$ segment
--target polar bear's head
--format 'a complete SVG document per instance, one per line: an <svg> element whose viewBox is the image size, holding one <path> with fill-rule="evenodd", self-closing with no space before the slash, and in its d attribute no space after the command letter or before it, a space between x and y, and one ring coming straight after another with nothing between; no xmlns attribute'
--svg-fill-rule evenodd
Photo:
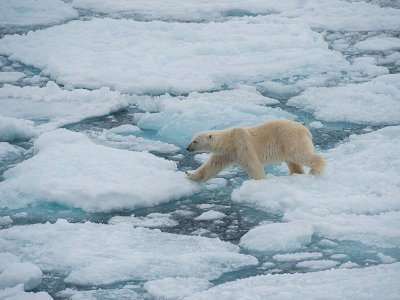
<svg viewBox="0 0 400 300"><path fill-rule="evenodd" d="M191 152L195 151L208 152L212 152L213 150L213 139L215 139L215 135L213 131L204 131L194 136L190 144L188 145L186 149Z"/></svg>

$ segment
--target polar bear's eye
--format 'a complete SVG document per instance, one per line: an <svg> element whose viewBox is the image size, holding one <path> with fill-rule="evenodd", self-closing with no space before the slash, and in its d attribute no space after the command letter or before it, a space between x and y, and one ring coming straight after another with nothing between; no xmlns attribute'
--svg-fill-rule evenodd
<svg viewBox="0 0 400 300"><path fill-rule="evenodd" d="M194 141L192 142L196 144L197 142L198 141Z"/></svg>

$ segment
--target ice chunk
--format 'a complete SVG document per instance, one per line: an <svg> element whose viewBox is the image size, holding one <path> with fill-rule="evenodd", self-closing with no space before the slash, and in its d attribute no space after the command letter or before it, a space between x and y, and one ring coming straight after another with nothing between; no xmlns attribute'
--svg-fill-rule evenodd
<svg viewBox="0 0 400 300"><path fill-rule="evenodd" d="M193 219L197 221L214 220L218 220L223 218L226 217L226 214L223 213L218 211L213 210L209 210L209 211L203 213L195 218Z"/></svg>
<svg viewBox="0 0 400 300"><path fill-rule="evenodd" d="M49 80L45 87L29 86L21 87L10 85L6 85L0 89L0 108L1 114L8 117L28 119L40 123L46 123L39 126L39 130L47 130L52 129L72 123L78 122L86 118L106 115L128 106L127 96L118 92L112 91L108 88L101 88L97 90L76 89L71 91L61 89L58 85Z"/></svg>
<svg viewBox="0 0 400 300"><path fill-rule="evenodd" d="M41 283L42 277L42 272L39 267L31 263L27 262L20 262L20 259L14 255L10 253L6 253L0 252L0 289L9 288L16 286L23 283L23 288L27 291L31 290L35 288Z"/></svg>
<svg viewBox="0 0 400 300"><path fill-rule="evenodd" d="M7 117L0 115L0 141L7 141L24 140L32 138L37 135L37 131L34 129L32 121Z"/></svg>
<svg viewBox="0 0 400 300"><path fill-rule="evenodd" d="M168 92L178 94L200 91L217 90L224 86L234 87L239 83L252 83L282 78L295 80L311 76L323 75L339 80L343 75L357 77L376 76L375 71L369 75L371 67L352 66L343 55L330 49L320 34L311 30L306 24L284 19L270 19L263 17L256 18L239 18L224 22L196 23L152 22L138 22L126 19L97 18L83 21L72 21L66 24L37 31L31 31L24 35L7 35L0 40L0 53L42 70L61 84L92 89L108 86L112 89L127 93L146 94L162 94ZM374 66L377 69L388 69Z"/></svg>
<svg viewBox="0 0 400 300"><path fill-rule="evenodd" d="M60 22L68 19L77 18L78 14L76 10L72 8L69 4L59 0L26 0L22 1L16 0L3 1L0 13L0 26L16 25L20 26L37 25L41 25Z"/></svg>
<svg viewBox="0 0 400 300"><path fill-rule="evenodd" d="M142 114L137 124L140 128L154 130L158 131L158 135L181 146L188 144L193 136L199 132L204 130L215 129L220 129L233 126L243 126L254 125L270 119L282 118L294 120L295 116L278 108L273 108L265 106L271 102L269 98L264 97L253 88L247 87L241 87L241 88L229 91L224 91L212 93L199 93L195 92L190 94L186 97L173 97L169 95L165 95L158 97L158 113L150 113Z"/></svg>
<svg viewBox="0 0 400 300"><path fill-rule="evenodd" d="M9 300L53 300L53 299L48 293L44 292L36 292L38 293L30 292L25 292L24 289L23 284L22 284L15 286L16 287L7 288L0 290L0 299Z"/></svg>
<svg viewBox="0 0 400 300"><path fill-rule="evenodd" d="M109 129L110 132L121 135L131 135L140 132L140 128L134 125L128 124L124 124L126 125L123 125Z"/></svg>
<svg viewBox="0 0 400 300"><path fill-rule="evenodd" d="M178 225L179 223L171 218L171 214L152 213L144 217L135 217L132 213L131 217L117 216L111 218L108 223L111 224L126 223L134 226L138 226L150 228L165 227L173 227Z"/></svg>
<svg viewBox="0 0 400 300"><path fill-rule="evenodd" d="M324 154L327 168L325 174L319 177L305 175L273 177L269 176L266 180L256 181L247 181L238 189L234 190L231 197L234 201L251 204L261 209L271 212L284 214L284 220L306 220L312 224L316 233L334 240L352 240L381 247L400 247L400 233L397 229L400 225L398 196L400 192L400 181L398 153L400 153L400 126L394 126L385 128L363 135L352 135L348 142L342 144Z"/></svg>
<svg viewBox="0 0 400 300"><path fill-rule="evenodd" d="M400 123L400 88L400 74L391 74L378 77L368 82L357 84L351 84L337 87L311 88L307 90L299 96L290 99L287 103L289 105L304 108L305 110L313 112L316 118L327 121L340 121L364 124L382 124L384 125Z"/></svg>
<svg viewBox="0 0 400 300"><path fill-rule="evenodd" d="M367 51L382 51L395 50L399 50L400 48L400 40L399 38L395 38L384 36L376 36L378 37L369 38L363 41L359 42L354 45L354 47L360 50Z"/></svg>
<svg viewBox="0 0 400 300"><path fill-rule="evenodd" d="M119 133L115 133L115 130L97 129L93 129L91 130L85 131L86 135L90 137L94 142L111 147L120 149L124 149L134 151L150 151L164 153L174 153L180 150L180 148L172 144L166 143L159 141L152 140L146 139L142 137L138 137L134 135L131 135L126 132L123 134Z"/></svg>
<svg viewBox="0 0 400 300"><path fill-rule="evenodd" d="M295 222L281 223L274 223L258 226L252 229L243 236L240 241L240 246L251 250L272 252L283 251L292 251L300 248L310 243L313 232L312 226L306 222L302 221L293 221Z"/></svg>
<svg viewBox="0 0 400 300"><path fill-rule="evenodd" d="M173 300L182 299L187 296L194 294L194 293L203 291L209 288L211 285L209 281L205 279L193 278L190 277L186 278L178 277L176 278L166 278L158 280L150 281L144 284L144 288L146 289L148 293L157 299L168 299Z"/></svg>
<svg viewBox="0 0 400 300"><path fill-rule="evenodd" d="M349 258L346 254L338 253L339 254L335 254L331 256L331 259L340 260L348 260Z"/></svg>
<svg viewBox="0 0 400 300"><path fill-rule="evenodd" d="M319 129L324 127L324 126L321 122L317 121L313 121L315 122L311 122L309 125L309 127L314 128L315 128Z"/></svg>
<svg viewBox="0 0 400 300"><path fill-rule="evenodd" d="M390 256L386 255L382 253L378 253L377 255L381 262L385 264L391 264L395 262L396 262L398 261L394 258Z"/></svg>
<svg viewBox="0 0 400 300"><path fill-rule="evenodd" d="M24 73L20 72L0 72L0 83L9 83L17 81L25 77L26 76Z"/></svg>
<svg viewBox="0 0 400 300"><path fill-rule="evenodd" d="M281 254L277 254L273 256L273 259L277 261L297 261L306 260L317 259L322 258L323 254L319 252L299 252L297 253L291 253Z"/></svg>
<svg viewBox="0 0 400 300"><path fill-rule="evenodd" d="M23 149L17 146L9 144L10 143L4 142L0 142L0 165L2 165L15 158L20 156L22 154L23 150Z"/></svg>
<svg viewBox="0 0 400 300"><path fill-rule="evenodd" d="M361 267L359 265L353 262L347 261L349 262L346 262L340 265L339 268L346 268L348 269Z"/></svg>
<svg viewBox="0 0 400 300"><path fill-rule="evenodd" d="M329 269L334 267L340 264L340 262L332 260L308 260L310 261L305 261L297 263L296 266L298 268L305 268L314 270L318 270Z"/></svg>
<svg viewBox="0 0 400 300"><path fill-rule="evenodd" d="M80 291L69 288L66 289L57 293L56 296L63 298L74 300L87 300L110 299L116 299L123 300L127 299L132 300L142 300L144 299L141 295L134 291L126 287L118 289L101 289L101 288L93 290L86 290Z"/></svg>
<svg viewBox="0 0 400 300"><path fill-rule="evenodd" d="M37 154L4 173L5 181L0 182L0 207L22 207L40 201L54 202L91 211L106 211L143 206L150 206L194 193L200 187L187 179L184 173L176 171L177 167L175 162L166 160L145 152L135 152L110 148L94 144L83 134L73 132L63 129L59 129L41 135L35 142L35 150Z"/></svg>
<svg viewBox="0 0 400 300"><path fill-rule="evenodd" d="M13 222L12 218L9 216L0 216L0 226L6 226L12 224Z"/></svg>
<svg viewBox="0 0 400 300"><path fill-rule="evenodd" d="M219 285L204 292L198 293L186 299L190 300L203 300L216 299L220 300L237 299L380 299L383 297L386 299L396 299L400 293L400 287L398 283L400 279L400 263L388 265L383 265L359 269L339 269L317 272L289 274L263 275L239 280Z"/></svg>
<svg viewBox="0 0 400 300"><path fill-rule="evenodd" d="M218 278L225 272L231 272L246 266L258 265L257 259L251 256L240 254L238 246L215 239L193 236L177 235L139 227L134 227L121 223L113 225L90 223L69 223L64 220L60 220L53 224L37 224L22 226L16 226L0 231L0 250L6 248L23 259L27 258L48 272L56 272L66 276L65 282L82 285L101 285L132 280L153 280L168 277L193 277L210 280Z"/></svg>

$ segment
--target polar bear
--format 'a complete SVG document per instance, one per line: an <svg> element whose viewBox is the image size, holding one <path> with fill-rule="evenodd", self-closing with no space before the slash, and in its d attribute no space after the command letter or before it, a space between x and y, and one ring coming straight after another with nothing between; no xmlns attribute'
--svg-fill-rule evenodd
<svg viewBox="0 0 400 300"><path fill-rule="evenodd" d="M272 120L253 127L235 127L222 130L213 130L201 132L193 137L192 141L187 147L188 151L212 152L208 160L197 169L192 172L186 172L188 178L200 182L205 181L216 176L218 173L231 164L236 164L244 168L252 179L265 179L264 165L270 163L285 161L289 168L290 174L297 173L304 174L303 166L311 167L310 174L318 175L322 173L324 168L324 160L322 156L315 153L311 134L307 128L301 124L290 120Z"/></svg>

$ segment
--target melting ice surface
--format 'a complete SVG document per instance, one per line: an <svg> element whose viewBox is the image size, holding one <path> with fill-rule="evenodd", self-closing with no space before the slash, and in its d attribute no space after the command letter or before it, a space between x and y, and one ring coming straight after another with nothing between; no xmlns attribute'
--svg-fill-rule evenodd
<svg viewBox="0 0 400 300"><path fill-rule="evenodd" d="M176 1L105 1L93 0L41 1L9 1L0 5L0 298L31 299L314 299L400 299L400 189L400 85L400 7L393 1L260 1ZM266 166L267 180L253 181L238 167L231 167L203 185L187 181L184 172L195 168L207 158L206 154L189 154L184 147L198 131L236 126L251 126L267 119L294 119L309 127L318 150L323 153L328 167L320 179L307 175L288 176L285 164Z"/></svg>

